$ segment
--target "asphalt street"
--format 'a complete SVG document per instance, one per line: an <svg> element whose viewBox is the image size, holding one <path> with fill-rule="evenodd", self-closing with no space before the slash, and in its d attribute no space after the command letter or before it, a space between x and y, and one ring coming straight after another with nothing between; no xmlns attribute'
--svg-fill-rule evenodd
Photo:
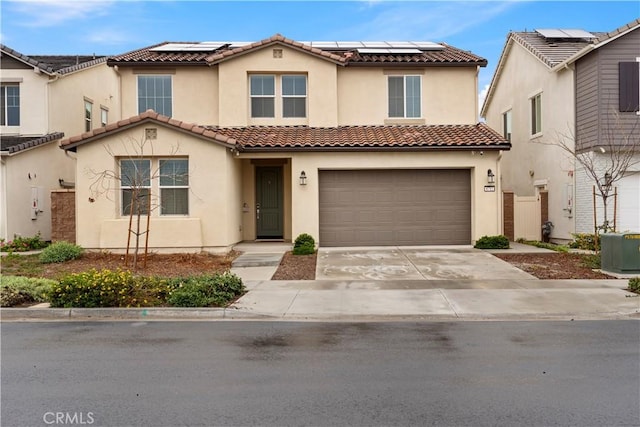
<svg viewBox="0 0 640 427"><path fill-rule="evenodd" d="M239 322L102 322L2 323L1 426L91 425L118 426L242 426L329 425L552 426L640 426L640 324L637 320L517 322L394 322L383 323Z"/></svg>

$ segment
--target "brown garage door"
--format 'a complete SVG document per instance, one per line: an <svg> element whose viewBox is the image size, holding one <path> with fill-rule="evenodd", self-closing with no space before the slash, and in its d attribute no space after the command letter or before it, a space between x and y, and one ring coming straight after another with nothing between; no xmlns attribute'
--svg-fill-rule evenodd
<svg viewBox="0 0 640 427"><path fill-rule="evenodd" d="M471 195L469 170L340 170L336 171L319 171L320 246L415 245L434 245L471 244Z"/></svg>

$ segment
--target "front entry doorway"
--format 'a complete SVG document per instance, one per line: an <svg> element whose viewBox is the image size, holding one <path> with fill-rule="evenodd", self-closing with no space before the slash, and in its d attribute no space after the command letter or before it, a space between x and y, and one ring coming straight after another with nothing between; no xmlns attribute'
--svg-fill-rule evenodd
<svg viewBox="0 0 640 427"><path fill-rule="evenodd" d="M256 229L257 239L283 239L283 193L284 189L283 182L283 168L280 166L258 166L256 169Z"/></svg>

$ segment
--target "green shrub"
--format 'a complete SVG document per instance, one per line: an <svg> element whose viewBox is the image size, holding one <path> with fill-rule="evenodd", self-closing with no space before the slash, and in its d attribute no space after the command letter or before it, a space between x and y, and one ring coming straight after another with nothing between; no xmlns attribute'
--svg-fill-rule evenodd
<svg viewBox="0 0 640 427"><path fill-rule="evenodd" d="M568 245L572 248L586 250L596 251L599 246L599 236L594 234L584 233L572 233L574 240Z"/></svg>
<svg viewBox="0 0 640 427"><path fill-rule="evenodd" d="M2 295L2 301L1 306L6 307L17 304L35 302L43 302L47 301L47 296L57 281L41 278L30 278L18 276L3 276L0 286L0 292ZM6 302L19 295L25 300L11 304Z"/></svg>
<svg viewBox="0 0 640 427"><path fill-rule="evenodd" d="M552 250L558 252L568 252L568 248L565 246L552 243L542 242L538 241L534 241L522 239L518 239L517 242L520 243L529 245L541 248Z"/></svg>
<svg viewBox="0 0 640 427"><path fill-rule="evenodd" d="M33 237L21 237L14 235L14 239L7 242L4 238L0 239L0 251L5 252L22 252L41 249L47 247L48 243L42 240L39 232Z"/></svg>
<svg viewBox="0 0 640 427"><path fill-rule="evenodd" d="M18 305L25 304L33 302L33 300L30 296L25 293L12 288L6 287L2 287L0 290L0 307L12 307Z"/></svg>
<svg viewBox="0 0 640 427"><path fill-rule="evenodd" d="M58 284L54 286L49 294L49 300L52 307L84 307L88 308L95 307L149 307L164 304L172 289L168 281L164 279L139 276L134 276L131 272L119 270L115 271L107 270L98 271L93 269L86 272L70 274L63 277Z"/></svg>
<svg viewBox="0 0 640 427"><path fill-rule="evenodd" d="M629 290L633 292L638 293L640 294L640 277L634 277L636 278L632 278L629 280L628 289Z"/></svg>
<svg viewBox="0 0 640 427"><path fill-rule="evenodd" d="M581 264L585 267L592 269L600 269L601 267L601 259L599 255L591 254L583 254L582 257Z"/></svg>
<svg viewBox="0 0 640 427"><path fill-rule="evenodd" d="M314 238L310 235L305 233L301 233L295 240L292 252L295 255L306 255L315 253L315 242Z"/></svg>
<svg viewBox="0 0 640 427"><path fill-rule="evenodd" d="M228 273L208 275L194 276L186 278L172 279L170 282L173 290L167 300L167 304L178 307L224 307L245 293L245 288L240 278L234 274Z"/></svg>
<svg viewBox="0 0 640 427"><path fill-rule="evenodd" d="M83 252L83 248L77 245L65 241L61 241L52 244L43 250L39 257L40 263L60 263L78 258Z"/></svg>
<svg viewBox="0 0 640 427"><path fill-rule="evenodd" d="M474 248L481 249L509 249L509 241L507 237L503 235L499 235L497 236L483 236L479 239L477 241Z"/></svg>
<svg viewBox="0 0 640 427"><path fill-rule="evenodd" d="M52 307L150 307L168 304L183 307L199 307L224 306L246 292L241 280L237 275L229 273L165 279L154 277L137 276L127 271L93 270L87 272L70 274L62 278L58 284L54 285L48 295Z"/></svg>

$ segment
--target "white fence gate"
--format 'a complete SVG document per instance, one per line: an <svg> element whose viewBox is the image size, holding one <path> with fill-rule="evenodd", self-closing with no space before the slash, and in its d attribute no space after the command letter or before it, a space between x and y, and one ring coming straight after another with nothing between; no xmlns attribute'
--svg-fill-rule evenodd
<svg viewBox="0 0 640 427"><path fill-rule="evenodd" d="M522 238L529 240L541 241L541 208L539 196L514 196L514 237L516 240Z"/></svg>

